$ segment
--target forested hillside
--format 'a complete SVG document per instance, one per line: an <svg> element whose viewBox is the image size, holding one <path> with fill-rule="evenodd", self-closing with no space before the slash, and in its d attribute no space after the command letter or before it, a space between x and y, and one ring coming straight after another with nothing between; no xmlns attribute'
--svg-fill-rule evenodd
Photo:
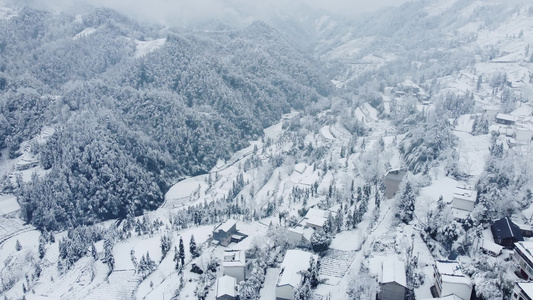
<svg viewBox="0 0 533 300"><path fill-rule="evenodd" d="M8 18L0 20L0 84L0 147L9 149L6 159L20 156L20 144L38 133L45 125L54 127L55 131L45 144L32 146L32 151L39 155L41 167L50 171L40 178L35 176L18 190L24 219L40 228L57 229L140 213L145 209L152 209L161 204L168 185L183 176L201 174L213 167L218 159L226 159L250 140L262 136L262 129L271 124L293 108L302 109L333 91L330 82L322 76L315 63L298 51L275 30L264 23L256 22L243 29L214 32L181 32L155 27L143 27L111 10L97 9L86 15L57 15L25 7ZM156 39L163 42L148 52L139 45L149 45Z"/></svg>

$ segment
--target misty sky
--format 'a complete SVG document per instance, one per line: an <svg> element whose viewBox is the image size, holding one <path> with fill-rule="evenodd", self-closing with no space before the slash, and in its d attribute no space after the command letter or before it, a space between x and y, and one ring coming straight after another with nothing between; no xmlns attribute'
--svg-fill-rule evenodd
<svg viewBox="0 0 533 300"><path fill-rule="evenodd" d="M310 6L323 9L332 12L348 15L372 11L387 6L397 6L409 0L280 0L134 0L49 0L45 1L37 0L26 0L23 2L42 8L46 8L58 11L66 11L87 3L91 6L102 6L111 8L141 21L153 22L170 25L182 25L197 21L201 21L213 18L236 19L244 17L253 18L262 18L274 12L281 13L290 8L298 8L299 2ZM1 3L15 0L0 0Z"/></svg>

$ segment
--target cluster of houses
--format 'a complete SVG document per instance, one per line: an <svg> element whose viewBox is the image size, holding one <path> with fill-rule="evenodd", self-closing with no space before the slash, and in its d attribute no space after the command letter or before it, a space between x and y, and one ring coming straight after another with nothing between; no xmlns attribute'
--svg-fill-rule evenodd
<svg viewBox="0 0 533 300"><path fill-rule="evenodd" d="M217 279L216 286L216 300L231 300L238 299L238 283L242 281L246 280L251 271L246 261L245 251L241 250L224 250L223 259L221 264L223 269L223 276ZM302 279L302 272L309 268L309 263L311 256L316 258L314 254L300 250L288 250L281 265L276 286L276 299L293 299L294 290L300 283ZM238 242L247 236L238 232L236 226L236 221L231 219L215 227L212 236L212 244L216 245L227 246L232 242ZM305 231L313 231L318 228L322 228L327 218L327 211L316 209L310 209L301 224L305 224ZM305 239L303 235L295 235L300 238L300 241Z"/></svg>
<svg viewBox="0 0 533 300"><path fill-rule="evenodd" d="M527 281L533 279L533 241L524 241L524 237L533 237L533 226L527 225L508 218L503 218L491 224L492 240L488 237L477 240L475 248L496 257L505 252L516 262L521 279L515 283L511 299L533 299L533 281ZM433 267L433 285L431 289L433 297L441 299L458 300L469 300L473 293L473 284L470 278L464 274L458 261L452 260L435 260ZM216 284L217 300L225 300L238 299L238 283L246 279L250 271L247 266L244 250L225 250L222 263L223 276L218 279ZM303 273L309 266L310 259L314 254L300 250L288 250L280 267L280 271L276 285L276 299L293 299L294 290L302 281ZM380 288L376 297L380 300L403 300L407 291L406 272L405 264L395 256L386 258L382 261L378 279ZM288 230L288 239L296 244L310 242L310 237L315 230L323 228L331 212L315 208L310 208L297 227ZM456 218L463 218L474 209L476 195L472 188L467 186L458 186L450 203ZM229 220L217 226L213 232L213 243L224 246L232 242L239 242L246 236L238 232L235 220ZM402 174L393 174L401 180ZM393 189L398 187L393 183Z"/></svg>
<svg viewBox="0 0 533 300"><path fill-rule="evenodd" d="M510 146L517 146L530 144L533 138L533 116L531 116L532 110L529 106L524 105L513 112L509 114L501 113L499 106L483 106L483 118L488 121L493 122L499 125L499 133L509 138L508 142Z"/></svg>

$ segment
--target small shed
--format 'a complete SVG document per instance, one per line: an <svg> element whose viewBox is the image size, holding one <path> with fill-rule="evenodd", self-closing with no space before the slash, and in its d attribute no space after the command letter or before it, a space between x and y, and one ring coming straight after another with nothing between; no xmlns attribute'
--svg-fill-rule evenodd
<svg viewBox="0 0 533 300"><path fill-rule="evenodd" d="M228 276L221 276L223 277L217 279L217 289L216 300L233 300L237 299L237 283L235 278Z"/></svg>
<svg viewBox="0 0 533 300"><path fill-rule="evenodd" d="M519 227L510 220L509 218L505 217L492 223L491 227L492 235L493 233L494 242L506 248L512 249L514 247L514 243L524 240Z"/></svg>
<svg viewBox="0 0 533 300"><path fill-rule="evenodd" d="M407 287L406 283L405 264L396 258L389 257L384 260L380 272L379 280L380 290L378 296L378 300L402 300L405 298L405 294Z"/></svg>

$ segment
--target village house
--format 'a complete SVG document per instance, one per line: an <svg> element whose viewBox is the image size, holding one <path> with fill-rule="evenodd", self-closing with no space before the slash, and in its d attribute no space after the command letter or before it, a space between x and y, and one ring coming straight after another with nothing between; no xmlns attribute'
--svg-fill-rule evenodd
<svg viewBox="0 0 533 300"><path fill-rule="evenodd" d="M441 297L454 295L464 300L469 300L472 293L472 284L470 278L464 275L458 262L456 261L448 261L436 260L434 267L434 277L435 281L434 290L436 297Z"/></svg>
<svg viewBox="0 0 533 300"><path fill-rule="evenodd" d="M514 255L514 259L517 263L520 269L520 273L524 279L528 280L533 278L533 258L532 254L533 250L533 242L518 242L515 244Z"/></svg>
<svg viewBox="0 0 533 300"><path fill-rule="evenodd" d="M379 276L379 281L380 289L378 293L378 300L402 300L405 298L405 294L407 287L406 283L405 264L397 258L392 258L388 257L383 261Z"/></svg>
<svg viewBox="0 0 533 300"><path fill-rule="evenodd" d="M459 187L457 187L454 193L452 201L452 208L454 216L459 219L465 219L468 215L468 213L472 212L474 208L476 199L476 192L470 189Z"/></svg>
<svg viewBox="0 0 533 300"><path fill-rule="evenodd" d="M391 170L386 173L384 181L385 183L385 197L388 199L392 199L399 190L400 183L402 182L404 176L406 175L406 171L402 170L396 169L395 170Z"/></svg>
<svg viewBox="0 0 533 300"><path fill-rule="evenodd" d="M224 275L233 277L239 282L246 280L247 274L245 251L243 250L224 250L224 256L222 264L223 268Z"/></svg>
<svg viewBox="0 0 533 300"><path fill-rule="evenodd" d="M496 123L504 125L514 125L517 120L518 119L514 116L507 114L502 113L498 113L495 119Z"/></svg>
<svg viewBox="0 0 533 300"><path fill-rule="evenodd" d="M307 212L305 217L304 220L305 227L307 227L312 228L316 230L318 229L322 229L327 220L328 216L330 212L328 211L316 208L310 208Z"/></svg>
<svg viewBox="0 0 533 300"><path fill-rule="evenodd" d="M223 246L228 246L231 242L232 236L237 233L236 225L236 221L232 219L230 219L225 222L218 225L213 231L213 241L214 241L216 245L217 243Z"/></svg>
<svg viewBox="0 0 533 300"><path fill-rule="evenodd" d="M235 278L233 277L227 276L223 276L217 279L216 288L217 293L216 294L216 300L233 300L237 299L237 282Z"/></svg>
<svg viewBox="0 0 533 300"><path fill-rule="evenodd" d="M315 256L313 254L300 250L288 250L281 265L281 270L279 274L276 286L276 300L287 299L293 299L294 294L294 290L301 282L303 277L302 272L309 268L310 258Z"/></svg>
<svg viewBox="0 0 533 300"><path fill-rule="evenodd" d="M489 240L485 239L480 239L479 242L479 247L483 253L488 254L494 257L501 255L503 250L503 247Z"/></svg>
<svg viewBox="0 0 533 300"><path fill-rule="evenodd" d="M515 284L513 290L511 299L514 300L532 300L533 298L533 282L515 282Z"/></svg>
<svg viewBox="0 0 533 300"><path fill-rule="evenodd" d="M496 115L499 113L500 109L498 106L483 106L483 119L490 121L495 121L496 119Z"/></svg>
<svg viewBox="0 0 533 300"><path fill-rule="evenodd" d="M512 249L514 244L519 241L524 241L519 227L510 220L510 219L506 217L499 220L493 222L491 226L491 230L493 235L494 242L502 246L507 248Z"/></svg>

